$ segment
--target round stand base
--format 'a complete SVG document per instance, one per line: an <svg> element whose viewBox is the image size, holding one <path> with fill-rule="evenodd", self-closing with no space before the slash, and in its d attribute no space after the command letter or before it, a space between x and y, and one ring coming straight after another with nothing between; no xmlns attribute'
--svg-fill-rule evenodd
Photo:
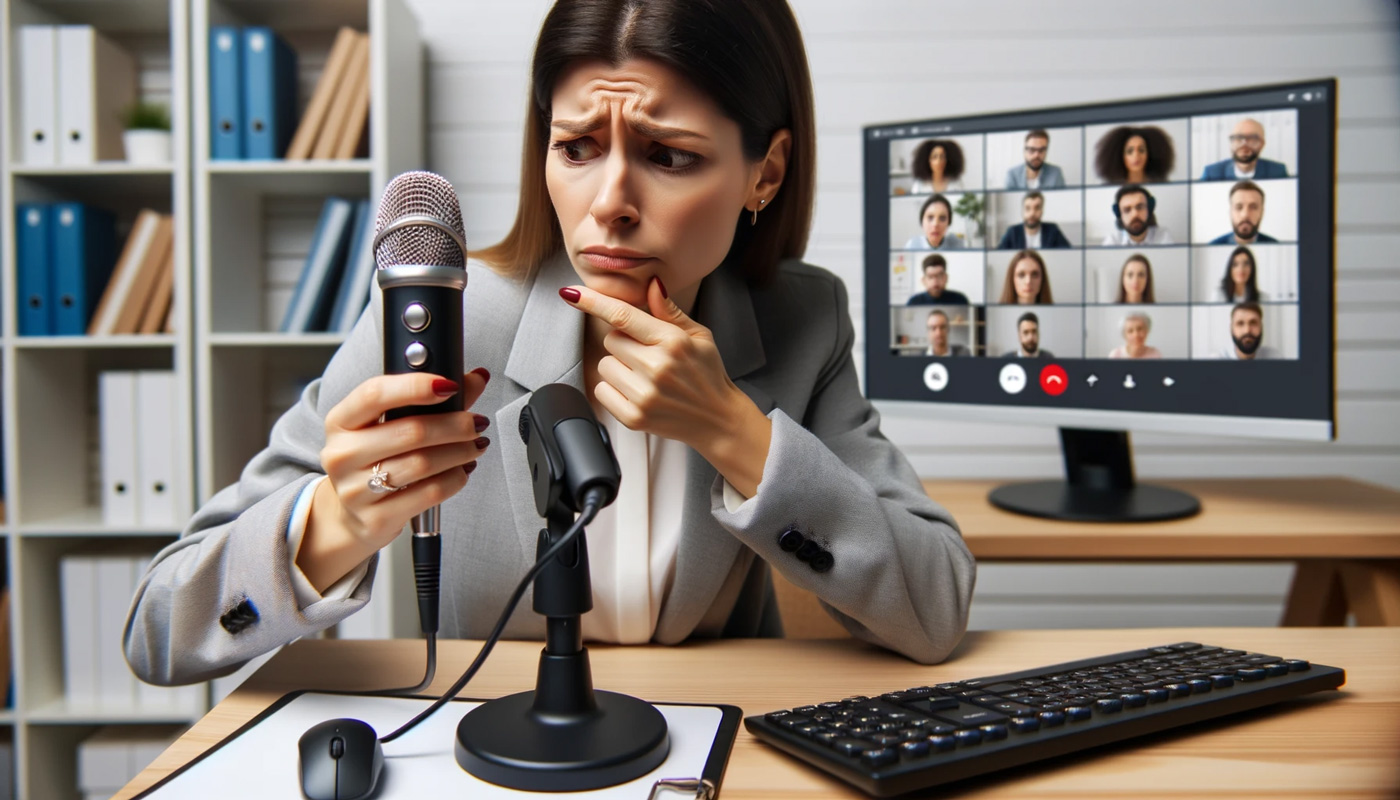
<svg viewBox="0 0 1400 800"><path fill-rule="evenodd" d="M524 791L571 792L592 790L631 781L657 768L669 754L669 739L665 717L650 704L630 696L604 691L596 691L597 711L575 716L549 719L533 712L534 692L524 692L487 702L466 714L457 727L455 752L458 763L467 772L490 783Z"/></svg>
<svg viewBox="0 0 1400 800"><path fill-rule="evenodd" d="M1039 517L1071 521L1108 522L1134 522L1161 521L1188 517L1200 512L1200 503L1194 496L1174 489L1142 483L1123 490L1102 490L1074 487L1062 479L1000 486L989 493L989 499L992 504L1007 511Z"/></svg>

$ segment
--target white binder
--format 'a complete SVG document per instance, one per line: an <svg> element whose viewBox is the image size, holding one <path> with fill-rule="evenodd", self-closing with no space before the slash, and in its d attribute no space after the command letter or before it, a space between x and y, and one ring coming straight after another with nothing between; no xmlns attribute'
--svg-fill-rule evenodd
<svg viewBox="0 0 1400 800"><path fill-rule="evenodd" d="M176 528L182 526L183 492L183 473L178 468L178 453L179 411L176 400L177 385L173 371L142 371L135 373L136 443L136 469L138 492L138 521L142 526Z"/></svg>
<svg viewBox="0 0 1400 800"><path fill-rule="evenodd" d="M21 152L23 164L30 166L41 166L57 164L56 133L58 116L56 106L57 35L55 27L46 25L27 25L21 27L18 40L20 73L16 82L20 95Z"/></svg>
<svg viewBox="0 0 1400 800"><path fill-rule="evenodd" d="M99 373L100 430L103 522L108 527L135 527L139 521L139 495L136 472L137 442L136 380L133 372L111 371Z"/></svg>
<svg viewBox="0 0 1400 800"><path fill-rule="evenodd" d="M137 72L132 57L118 46L87 25L65 25L57 28L58 163L76 165L125 159L122 138L121 113L136 97Z"/></svg>
<svg viewBox="0 0 1400 800"><path fill-rule="evenodd" d="M66 555L59 560L62 626L64 685L67 703L74 707L90 707L96 705L98 695L97 682L97 656L95 645L97 638L97 622L96 565L94 557L81 555Z"/></svg>
<svg viewBox="0 0 1400 800"><path fill-rule="evenodd" d="M127 613L131 606L132 594L130 556L119 552L108 552L96 557L97 615L97 632L96 645L98 677L98 706L120 709L135 708L135 679L126 661L122 642Z"/></svg>

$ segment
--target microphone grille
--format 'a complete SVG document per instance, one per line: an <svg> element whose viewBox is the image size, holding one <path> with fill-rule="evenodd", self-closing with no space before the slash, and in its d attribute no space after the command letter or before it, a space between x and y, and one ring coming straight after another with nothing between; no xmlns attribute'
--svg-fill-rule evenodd
<svg viewBox="0 0 1400 800"><path fill-rule="evenodd" d="M400 218L420 215L432 217L453 229L464 238L464 229L458 197L451 183L441 176L428 171L412 171L398 175L386 187L378 209L375 224L375 238L387 227ZM465 267L465 254L448 233L429 225L413 225L392 232L379 242L373 255L380 268L405 264Z"/></svg>

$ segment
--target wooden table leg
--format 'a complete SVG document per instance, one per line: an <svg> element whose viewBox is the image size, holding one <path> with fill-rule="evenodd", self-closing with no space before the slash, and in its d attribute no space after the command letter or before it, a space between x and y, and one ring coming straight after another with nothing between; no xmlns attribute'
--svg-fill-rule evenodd
<svg viewBox="0 0 1400 800"><path fill-rule="evenodd" d="M1336 626L1344 624L1347 610L1347 596L1344 592L1337 562L1329 559L1298 560L1281 623L1285 627L1303 627Z"/></svg>
<svg viewBox="0 0 1400 800"><path fill-rule="evenodd" d="M1400 626L1400 560L1356 560L1339 562L1338 567L1348 606L1355 616L1357 625L1370 626Z"/></svg>

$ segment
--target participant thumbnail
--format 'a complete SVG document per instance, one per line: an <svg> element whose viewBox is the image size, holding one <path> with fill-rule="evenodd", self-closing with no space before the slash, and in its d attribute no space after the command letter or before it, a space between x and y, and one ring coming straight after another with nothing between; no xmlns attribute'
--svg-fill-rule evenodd
<svg viewBox="0 0 1400 800"><path fill-rule="evenodd" d="M1087 358L1134 359L1187 359L1191 356L1188 335L1190 309L1185 306L1132 305L1128 306L1099 306L1086 308L1086 333L1085 350Z"/></svg>
<svg viewBox="0 0 1400 800"><path fill-rule="evenodd" d="M980 249L984 246L985 234L981 220L985 202L984 195L973 193L938 195L895 197L890 199L890 248L918 251L941 251L971 249Z"/></svg>
<svg viewBox="0 0 1400 800"><path fill-rule="evenodd" d="M1031 305L1056 304L1078 304L1083 302L1083 256L1080 250L1038 250L1025 249L1018 251L996 251L987 253L986 283L989 303Z"/></svg>
<svg viewBox="0 0 1400 800"><path fill-rule="evenodd" d="M1278 245L1232 246L1195 247L1192 251L1193 276L1192 281L1194 301L1199 303L1274 302L1294 302L1299 300L1298 283L1298 249L1296 245Z"/></svg>
<svg viewBox="0 0 1400 800"><path fill-rule="evenodd" d="M890 195L922 195L958 193L983 189L983 135L978 135L898 139L890 143Z"/></svg>
<svg viewBox="0 0 1400 800"><path fill-rule="evenodd" d="M1135 247L1180 244L1186 244L1188 235L1188 202L1190 190L1186 184L1172 185L1146 185L1133 184L1117 187L1093 187L1085 190L1086 224L1085 238L1090 245L1112 247Z"/></svg>
<svg viewBox="0 0 1400 800"><path fill-rule="evenodd" d="M1190 301L1189 249L1184 247L1096 249L1085 251L1085 281L1087 302L1102 304L1135 304L1186 303Z"/></svg>
<svg viewBox="0 0 1400 800"><path fill-rule="evenodd" d="M1190 180L1187 154L1183 151L1187 144L1188 120L1183 118L1165 120L1111 124L1090 125L1085 127L1085 159L1090 175L1087 182L1117 185L1130 184L1150 184Z"/></svg>
<svg viewBox="0 0 1400 800"><path fill-rule="evenodd" d="M996 189L1048 191L1083 185L1083 129L1078 127L1067 128L1035 129L990 134L986 135L988 188Z"/></svg>
<svg viewBox="0 0 1400 800"><path fill-rule="evenodd" d="M1297 176L1297 109L1274 110L1191 117L1191 174L1201 181L1269 180Z"/></svg>
<svg viewBox="0 0 1400 800"><path fill-rule="evenodd" d="M1297 178L1257 181L1247 180L1192 183L1191 188L1192 243L1217 245L1256 244L1272 244L1282 242L1296 242L1298 237L1298 213Z"/></svg>
<svg viewBox="0 0 1400 800"><path fill-rule="evenodd" d="M1191 355L1193 359L1236 360L1258 360L1297 359L1299 351L1299 314L1297 304L1265 304L1243 302L1234 304L1192 306L1191 336L1192 340Z"/></svg>
<svg viewBox="0 0 1400 800"><path fill-rule="evenodd" d="M975 306L914 306L891 309L891 348L894 355L907 356L959 357L981 355L976 335L979 309Z"/></svg>
<svg viewBox="0 0 1400 800"><path fill-rule="evenodd" d="M986 351L989 356L1012 358L1080 358L1083 354L1083 319L1081 307L1011 306L991 306L986 309Z"/></svg>
<svg viewBox="0 0 1400 800"><path fill-rule="evenodd" d="M935 253L896 252L891 254L890 291L890 305L979 305L984 303L984 286L983 255L981 251L951 251Z"/></svg>
<svg viewBox="0 0 1400 800"><path fill-rule="evenodd" d="M1078 247L1083 245L1083 202L1079 190L1051 191L1030 190L1019 192L995 192L988 195L986 215L989 245L995 243L996 249L1015 250L1028 248L1044 250Z"/></svg>

